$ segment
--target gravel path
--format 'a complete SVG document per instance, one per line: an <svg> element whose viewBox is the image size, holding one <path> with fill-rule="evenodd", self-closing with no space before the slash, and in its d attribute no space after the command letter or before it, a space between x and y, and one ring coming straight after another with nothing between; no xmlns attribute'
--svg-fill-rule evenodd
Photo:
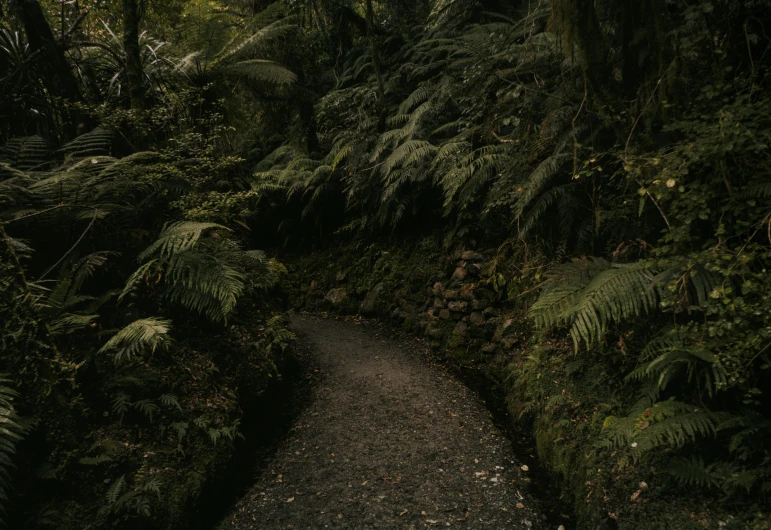
<svg viewBox="0 0 771 530"><path fill-rule="evenodd" d="M223 521L219 529L317 529L422 528L433 527L509 529L540 528L540 518L526 492L525 472L520 469L506 439L496 429L487 410L467 387L425 363L410 347L387 337L375 327L304 315L293 318L292 328L315 353L323 376L312 400L254 487L236 506L232 514Z"/></svg>

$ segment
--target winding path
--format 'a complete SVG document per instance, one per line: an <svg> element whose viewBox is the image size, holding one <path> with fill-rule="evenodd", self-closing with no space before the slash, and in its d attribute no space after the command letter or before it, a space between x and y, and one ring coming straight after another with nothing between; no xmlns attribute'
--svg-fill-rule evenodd
<svg viewBox="0 0 771 530"><path fill-rule="evenodd" d="M303 412L264 473L219 529L312 529L427 528L432 527L512 529L540 527L540 519L526 491L525 473L520 470L507 440L496 430L488 412L471 391L450 377L429 366L411 348L385 336L373 327L303 315L293 318L292 328L314 352L324 377L318 385L313 400Z"/></svg>

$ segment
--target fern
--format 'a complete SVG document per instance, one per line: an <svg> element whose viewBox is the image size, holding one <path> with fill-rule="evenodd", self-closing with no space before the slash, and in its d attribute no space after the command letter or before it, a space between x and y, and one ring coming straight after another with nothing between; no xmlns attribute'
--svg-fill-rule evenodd
<svg viewBox="0 0 771 530"><path fill-rule="evenodd" d="M13 466L13 457L16 452L16 446L23 438L27 430L17 415L13 404L14 400L19 394L11 388L12 381L4 377L0 377L0 523L2 523L2 515L5 510L4 504L8 499L11 488L10 470Z"/></svg>
<svg viewBox="0 0 771 530"><path fill-rule="evenodd" d="M665 448L677 449L700 438L714 437L717 432L717 424L724 415L701 410L687 404L670 399L665 401L658 402L643 411L633 410L629 416L623 417L608 416L604 421L602 438L597 445L610 449L624 449L626 454L631 454L633 461L637 461L645 454L656 449Z"/></svg>
<svg viewBox="0 0 771 530"><path fill-rule="evenodd" d="M12 167L23 171L27 171L39 168L44 165L49 161L51 154L51 149L47 142L40 136L30 136L26 137L13 138L9 140L0 149L0 163L7 164Z"/></svg>
<svg viewBox="0 0 771 530"><path fill-rule="evenodd" d="M65 155L68 159L77 160L88 157L92 157L109 156L110 154L114 135L113 131L105 128L97 128L89 132L81 135L60 148L59 152Z"/></svg>
<svg viewBox="0 0 771 530"><path fill-rule="evenodd" d="M171 328L171 321L154 318L147 318L134 321L119 331L106 343L100 348L99 353L112 353L115 363L130 361L137 357L154 352L159 349L167 349L171 341L168 333Z"/></svg>
<svg viewBox="0 0 771 530"><path fill-rule="evenodd" d="M658 295L653 286L653 278L644 262L629 264L612 264L600 259L592 259L564 264L550 272L547 280L542 286L542 292L538 300L529 310L529 316L533 318L537 327L546 329L558 326L570 326L570 332L576 351L582 341L589 347L603 336L611 322L621 322L641 315L657 307Z"/></svg>
<svg viewBox="0 0 771 530"><path fill-rule="evenodd" d="M252 80L271 83L281 85L290 85L296 82L297 77L294 73L282 66L272 61L256 59L241 61L227 67L227 71L233 74L246 77Z"/></svg>
<svg viewBox="0 0 771 530"><path fill-rule="evenodd" d="M138 260L144 261L155 254L162 258L168 258L174 255L188 251L194 247L205 231L214 229L229 230L225 227L215 223L193 222L183 221L170 224L164 227L163 231L155 242L139 255Z"/></svg>

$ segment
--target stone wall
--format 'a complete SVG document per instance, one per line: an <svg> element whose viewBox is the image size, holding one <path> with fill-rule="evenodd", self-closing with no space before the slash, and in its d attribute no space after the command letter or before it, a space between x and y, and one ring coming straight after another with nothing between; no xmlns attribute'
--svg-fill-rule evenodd
<svg viewBox="0 0 771 530"><path fill-rule="evenodd" d="M433 349L443 351L448 358L465 366L475 365L492 370L489 375L498 380L498 373L507 359L519 352L526 334L524 316L501 298L492 277L492 252L466 250L441 258L441 266L433 268L433 272L419 273L416 261L397 254L391 258L400 264L396 270L391 270L387 279L370 269L356 268L354 259L339 259L334 270L322 273L298 275L307 279L296 283L294 308L378 317L428 339Z"/></svg>

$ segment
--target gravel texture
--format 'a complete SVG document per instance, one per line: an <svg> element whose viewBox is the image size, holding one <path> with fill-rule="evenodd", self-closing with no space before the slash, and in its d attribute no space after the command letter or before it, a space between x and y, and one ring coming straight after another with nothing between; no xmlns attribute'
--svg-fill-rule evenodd
<svg viewBox="0 0 771 530"><path fill-rule="evenodd" d="M225 529L307 529L430 528L540 528L540 518L526 490L526 472L519 467L507 440L496 429L487 410L467 387L423 361L417 344L402 344L372 326L303 315L294 317L291 327L316 355L321 377L312 399L260 478L218 528Z"/></svg>

